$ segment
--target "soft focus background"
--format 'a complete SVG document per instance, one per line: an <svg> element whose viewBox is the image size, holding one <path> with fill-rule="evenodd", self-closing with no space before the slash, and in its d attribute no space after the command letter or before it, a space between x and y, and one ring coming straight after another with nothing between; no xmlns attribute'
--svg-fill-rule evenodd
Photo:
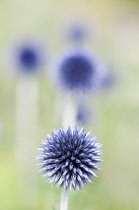
<svg viewBox="0 0 139 210"><path fill-rule="evenodd" d="M29 36L36 36L41 37L46 44L48 57L46 67L43 74L38 77L39 87L39 94L38 107L39 111L38 134L35 138L36 148L40 145L41 139L46 137L46 134L52 131L56 127L60 128L62 122L54 120L54 112L56 100L56 92L49 80L45 72L49 66L49 62L53 55L61 50L70 44L64 38L62 30L66 21L73 20L80 20L86 23L91 29L91 35L85 44L90 46L101 58L105 62L115 71L116 78L116 82L113 89L101 92L90 99L90 103L92 103L92 111L96 112L93 124L86 127L86 131L91 131L103 145L104 157L103 155L104 162L100 165L104 170L99 172L99 178L95 178L95 184L89 184L88 188L85 188L81 191L71 192L69 202L69 210L139 210L139 160L138 156L139 150L139 2L134 0L129 0L117 1L107 0L103 1L99 0L41 0L0 0L0 26L1 24L0 36L0 120L2 127L2 131L0 139L0 210L51 210L58 209L60 197L60 190L56 188L52 188L39 173L35 161L32 167L36 170L38 187L38 193L33 198L34 192L30 190L29 196L25 193L27 189L26 180L23 180L23 188L18 188L18 175L16 167L17 158L15 152L16 138L16 87L18 78L10 73L10 66L3 65L3 53L8 44L14 40ZM24 195L21 200L19 198L20 190ZM25 166L23 165L23 171Z"/></svg>

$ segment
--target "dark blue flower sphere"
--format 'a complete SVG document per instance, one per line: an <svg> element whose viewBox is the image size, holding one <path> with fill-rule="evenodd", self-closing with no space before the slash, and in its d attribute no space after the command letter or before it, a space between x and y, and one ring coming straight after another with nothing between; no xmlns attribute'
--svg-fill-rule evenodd
<svg viewBox="0 0 139 210"><path fill-rule="evenodd" d="M38 58L37 53L33 50L35 49L28 47L23 48L25 49L21 49L21 50L18 56L19 56L19 61L24 68L29 70L32 69L36 68L38 65Z"/></svg>
<svg viewBox="0 0 139 210"><path fill-rule="evenodd" d="M14 67L15 68L17 69L17 73L29 74L33 74L37 72L38 72L45 62L45 52L44 47L41 42L33 40L34 41L28 41L18 42L14 47L13 45L12 52L12 58L10 59L13 59Z"/></svg>
<svg viewBox="0 0 139 210"><path fill-rule="evenodd" d="M71 92L88 92L93 89L96 89L97 87L99 71L98 66L98 62L96 58L96 57L91 55L90 51L78 48L74 48L68 50L61 55L54 63L53 70L53 75L52 75L55 80L55 82L62 90Z"/></svg>
<svg viewBox="0 0 139 210"><path fill-rule="evenodd" d="M46 139L42 141L42 146L39 148L40 154L37 158L40 162L39 164L41 168L42 175L47 177L46 180L47 181L53 182L53 185L57 185L65 190L69 188L72 189L80 189L84 186L87 186L87 181L93 183L92 176L98 177L94 170L101 170L101 168L95 164L102 161L99 156L103 154L98 149L102 145L96 141L94 137L90 136L90 134L85 134L83 127L80 131L77 127L73 128L68 127L68 129L57 129L52 133Z"/></svg>
<svg viewBox="0 0 139 210"><path fill-rule="evenodd" d="M77 55L79 54L71 56L64 61L63 62L61 66L61 77L63 77L63 80L65 84L69 89L73 89L78 87L79 88L87 88L91 87L91 78L93 73L93 68L92 64L88 59L87 57L83 55Z"/></svg>

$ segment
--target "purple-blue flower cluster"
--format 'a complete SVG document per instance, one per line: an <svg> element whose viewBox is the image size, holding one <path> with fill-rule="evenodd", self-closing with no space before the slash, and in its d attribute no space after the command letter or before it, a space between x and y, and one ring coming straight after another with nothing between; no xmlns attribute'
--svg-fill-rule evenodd
<svg viewBox="0 0 139 210"><path fill-rule="evenodd" d="M30 48L30 46L25 47L27 46L25 46L23 49L19 49L21 50L18 55L19 61L22 66L24 66L25 70L26 68L28 72L29 71L32 69L36 68L38 65L39 60L38 59L37 52L34 50L36 49Z"/></svg>
<svg viewBox="0 0 139 210"><path fill-rule="evenodd" d="M84 28L84 26L80 24L73 24L69 27L68 31L68 35L69 39L73 40L74 41L82 41L86 38L87 34L86 28Z"/></svg>
<svg viewBox="0 0 139 210"><path fill-rule="evenodd" d="M89 50L84 49L80 48L70 48L62 54L57 59L52 67L53 72L49 72L52 74L52 80L54 80L55 84L59 87L64 91L73 92L89 92L92 90L96 89L98 84L99 68L98 61L94 55L93 57Z"/></svg>
<svg viewBox="0 0 139 210"><path fill-rule="evenodd" d="M77 88L81 88L89 89L91 86L91 78L93 75L93 69L94 69L91 62L90 61L87 57L83 55L78 54L76 55L70 56L66 59L65 59L61 65L60 72L62 78L63 84L67 86L67 88L72 89Z"/></svg>
<svg viewBox="0 0 139 210"><path fill-rule="evenodd" d="M45 56L44 49L42 45L43 44L38 42L32 41L24 41L16 44L16 46L13 46L12 52L12 56L15 68L17 69L18 73L26 74L30 74L35 73L40 69L45 62Z"/></svg>
<svg viewBox="0 0 139 210"><path fill-rule="evenodd" d="M90 121L90 114L91 114L87 107L83 104L83 101L82 104L80 103L77 108L76 119L77 122L82 125L88 124Z"/></svg>
<svg viewBox="0 0 139 210"><path fill-rule="evenodd" d="M115 79L114 74L110 73L107 72L102 79L101 82L100 88L103 89L107 89L113 86L115 82Z"/></svg>
<svg viewBox="0 0 139 210"><path fill-rule="evenodd" d="M72 189L81 189L81 187L87 186L87 181L93 183L92 177L98 177L94 170L101 170L101 168L95 164L102 161L99 156L103 154L99 149L102 145L96 141L95 138L90 135L90 133L86 134L83 128L79 130L77 127L72 128L68 127L67 129L63 128L59 130L59 129L54 130L51 134L49 134L47 138L42 141L42 145L39 149L40 154L37 158L39 161L39 165L41 168L42 175L47 177L46 180L47 181L53 182L53 185L57 185L65 190L69 188Z"/></svg>

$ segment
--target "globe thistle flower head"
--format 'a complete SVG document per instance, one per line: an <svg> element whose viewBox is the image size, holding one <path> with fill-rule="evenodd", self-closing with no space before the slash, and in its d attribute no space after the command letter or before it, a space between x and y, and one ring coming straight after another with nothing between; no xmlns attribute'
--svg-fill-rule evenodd
<svg viewBox="0 0 139 210"><path fill-rule="evenodd" d="M71 189L81 189L81 187L87 186L87 181L93 183L92 177L98 177L94 170L101 170L101 168L95 164L102 161L99 156L103 154L98 149L102 145L96 141L94 137L90 136L90 133L86 134L83 128L79 130L77 127L71 129L69 126L68 129L63 128L59 130L59 129L54 130L54 132L50 134L47 138L42 141L42 145L39 149L40 154L37 158L39 161L39 165L41 168L42 175L47 177L45 181L53 182L53 186L57 184L60 188L64 188L64 190Z"/></svg>
<svg viewBox="0 0 139 210"><path fill-rule="evenodd" d="M75 41L83 41L87 36L87 29L81 24L73 24L69 26L67 31L67 35L70 40Z"/></svg>
<svg viewBox="0 0 139 210"><path fill-rule="evenodd" d="M81 104L79 104L77 108L76 119L78 123L82 125L87 124L89 123L90 119L90 113L86 106Z"/></svg>
<svg viewBox="0 0 139 210"><path fill-rule="evenodd" d="M45 52L44 47L42 44L42 42L34 40L30 40L32 41L19 41L11 47L11 58L10 58L12 65L13 63L13 68L15 68L18 74L33 74L38 72L45 62Z"/></svg>
<svg viewBox="0 0 139 210"><path fill-rule="evenodd" d="M94 90L97 88L98 78L98 61L95 56L92 56L91 52L88 50L80 48L70 48L59 56L54 62L53 66L51 68L53 69L53 73L52 78L57 86L61 88L63 91L80 93L78 92L91 92L89 91Z"/></svg>
<svg viewBox="0 0 139 210"><path fill-rule="evenodd" d="M113 85L115 81L114 75L110 73L106 72L108 73L102 78L101 84L101 88L103 89L107 89L113 86Z"/></svg>

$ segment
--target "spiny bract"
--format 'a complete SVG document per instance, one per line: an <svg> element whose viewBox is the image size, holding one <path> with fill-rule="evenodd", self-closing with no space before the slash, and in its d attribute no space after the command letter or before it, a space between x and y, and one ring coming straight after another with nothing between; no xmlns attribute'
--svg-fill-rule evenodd
<svg viewBox="0 0 139 210"><path fill-rule="evenodd" d="M102 161L99 156L103 154L98 149L102 145L96 141L94 137L90 136L90 133L86 134L83 128L80 131L77 127L73 128L68 127L68 129L63 128L59 130L59 129L54 130L54 132L48 135L47 139L42 141L42 146L39 148L40 154L37 158L40 162L39 165L41 168L42 175L47 177L46 180L47 181L53 182L53 185L57 184L60 188L61 186L65 190L69 188L72 189L80 189L84 186L88 186L87 185L86 181L93 183L92 176L98 177L94 170L101 170L101 168L95 164Z"/></svg>

